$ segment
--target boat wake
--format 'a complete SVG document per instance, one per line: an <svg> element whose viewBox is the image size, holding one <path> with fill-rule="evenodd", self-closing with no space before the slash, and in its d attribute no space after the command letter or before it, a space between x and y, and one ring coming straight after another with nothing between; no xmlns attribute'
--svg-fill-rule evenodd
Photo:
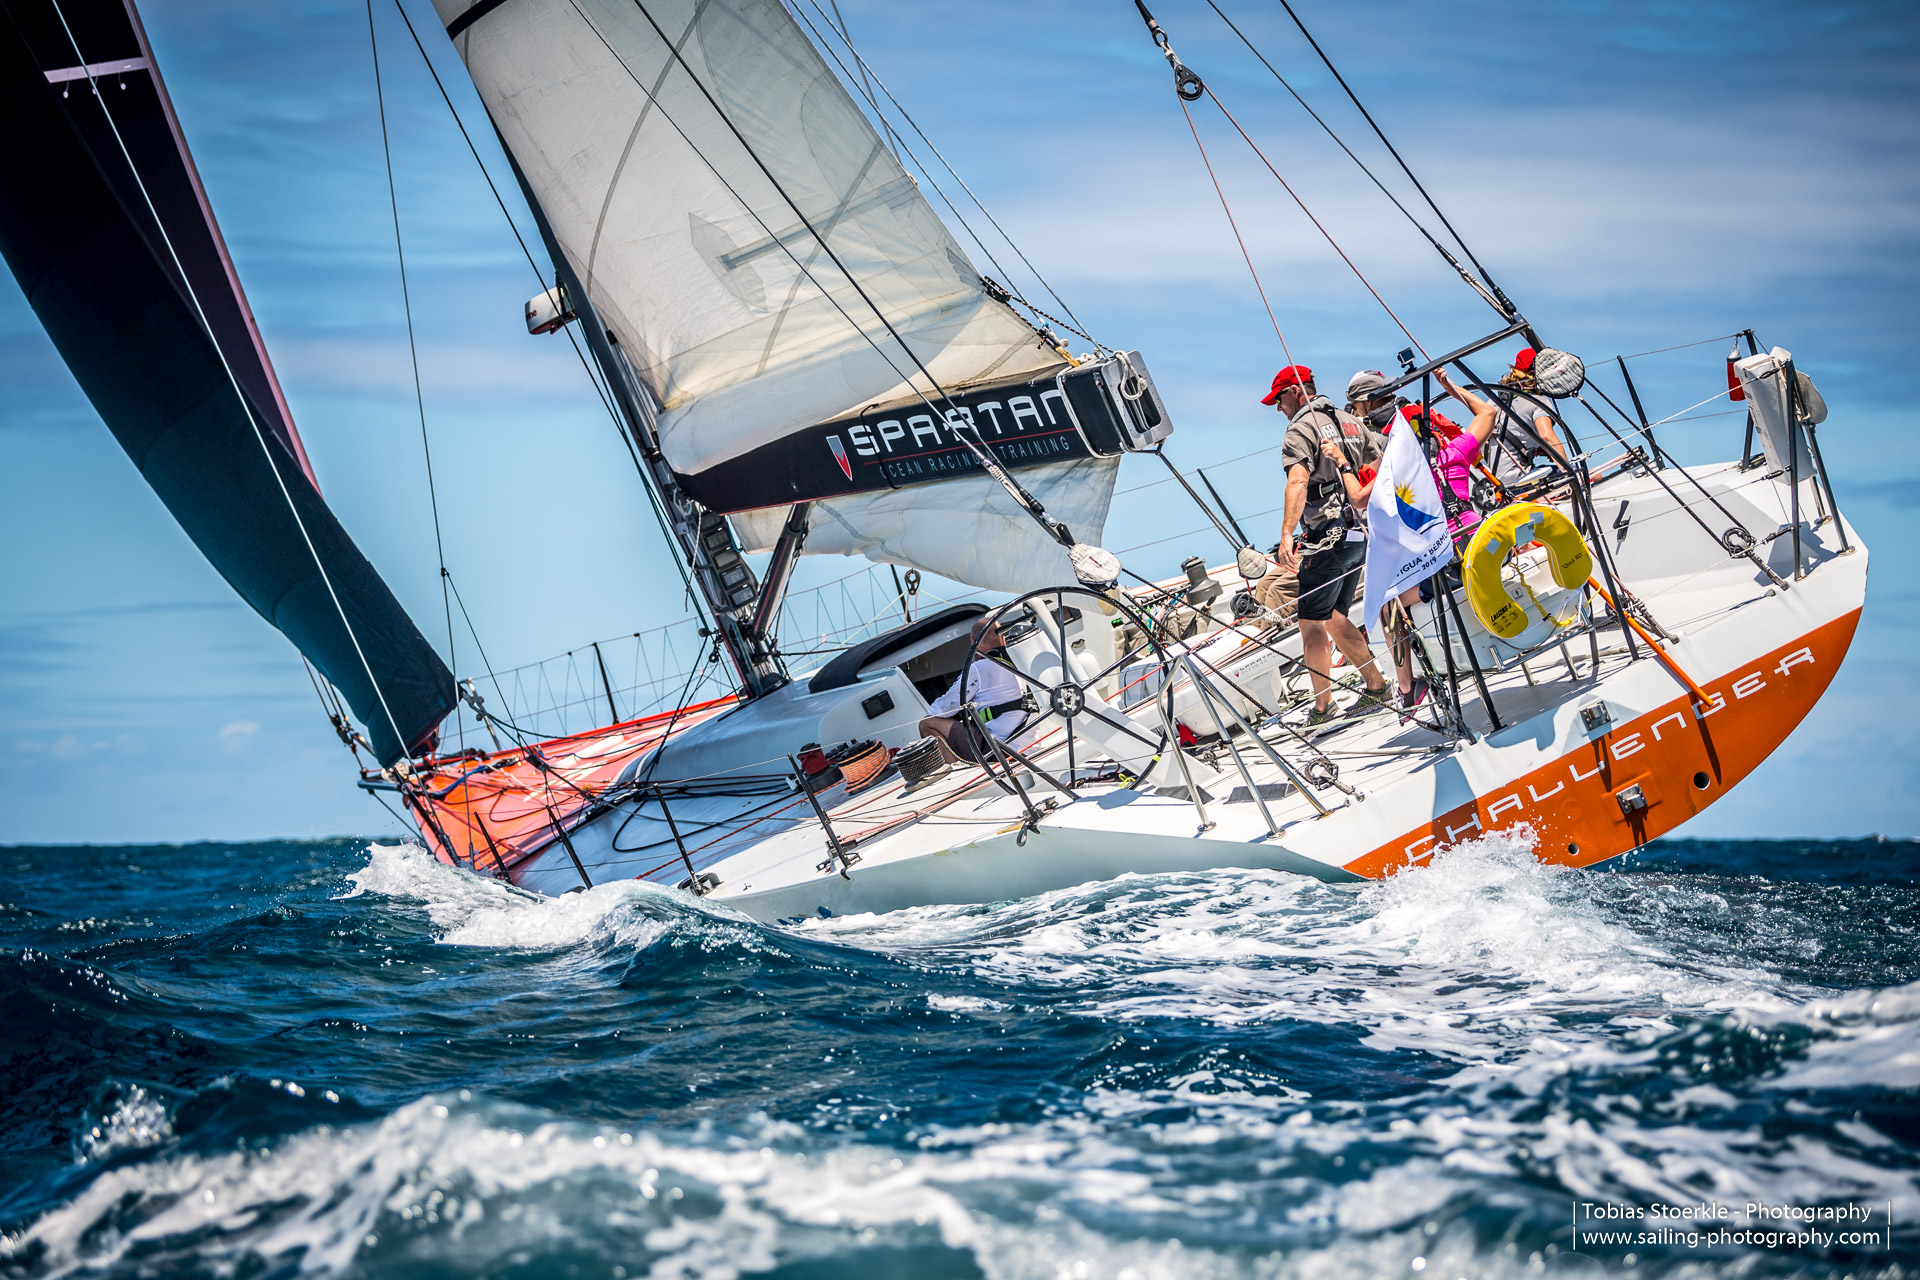
<svg viewBox="0 0 1920 1280"><path fill-rule="evenodd" d="M413 846L339 846L336 876L169 931L114 938L87 929L60 955L61 904L8 915L8 1012L65 1042L34 1059L43 1102L49 1073L69 1082L61 1153L0 1185L0 1268L11 1274L498 1272L603 1275L1199 1276L1513 1275L1605 1272L1893 1275L1915 1255L1911 1233L1873 1247L1576 1242L1580 1205L1864 1205L1897 1228L1920 1219L1920 989L1912 953L1920 893L1784 877L1776 853L1683 846L1616 873L1545 867L1509 835L1456 848L1410 874L1355 889L1262 872L1134 877L986 907L937 907L775 928L632 881L545 900L444 867ZM10 1080L29 1076L16 1038Z"/></svg>

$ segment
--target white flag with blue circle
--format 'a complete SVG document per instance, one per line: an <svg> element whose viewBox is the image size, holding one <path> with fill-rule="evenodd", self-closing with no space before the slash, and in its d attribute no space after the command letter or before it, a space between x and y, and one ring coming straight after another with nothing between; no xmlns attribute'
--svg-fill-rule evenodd
<svg viewBox="0 0 1920 1280"><path fill-rule="evenodd" d="M1436 480L1411 424L1404 421L1391 431L1367 505L1368 538L1362 618L1369 628L1378 626L1380 609L1398 593L1433 576L1453 559L1453 549Z"/></svg>

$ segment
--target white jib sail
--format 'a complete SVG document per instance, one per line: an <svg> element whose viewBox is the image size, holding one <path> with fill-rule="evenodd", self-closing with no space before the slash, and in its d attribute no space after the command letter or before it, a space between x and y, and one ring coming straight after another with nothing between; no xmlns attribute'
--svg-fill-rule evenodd
<svg viewBox="0 0 1920 1280"><path fill-rule="evenodd" d="M1060 360L1011 309L987 296L965 254L778 0L434 0L488 109L594 305L660 403L660 444L675 469L690 474L864 405L931 391L869 304L868 298L943 387L1039 371ZM808 552L858 552L984 586L1013 589L1061 579L1067 559L1031 521L1007 520L979 476L904 490L818 503ZM1022 479L1084 540L1097 540L1117 468L1115 460L1088 460L1020 472ZM739 520L746 540L781 513ZM1019 545L982 549L985 539Z"/></svg>

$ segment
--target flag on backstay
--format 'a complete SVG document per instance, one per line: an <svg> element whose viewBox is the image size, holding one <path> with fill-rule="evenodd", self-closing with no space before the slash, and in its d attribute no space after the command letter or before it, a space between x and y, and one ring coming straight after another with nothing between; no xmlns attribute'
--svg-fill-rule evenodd
<svg viewBox="0 0 1920 1280"><path fill-rule="evenodd" d="M1369 628L1377 626L1381 608L1398 593L1433 576L1453 559L1453 548L1436 480L1410 422L1402 422L1390 433L1367 506L1368 536L1362 618Z"/></svg>

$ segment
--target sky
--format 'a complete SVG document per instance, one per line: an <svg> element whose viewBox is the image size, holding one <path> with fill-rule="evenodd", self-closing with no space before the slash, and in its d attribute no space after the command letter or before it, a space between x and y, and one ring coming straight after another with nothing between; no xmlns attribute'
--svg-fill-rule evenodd
<svg viewBox="0 0 1920 1280"><path fill-rule="evenodd" d="M1552 344L1582 354L1617 399L1606 360L1753 330L1792 352L1832 407L1821 438L1840 503L1874 553L1867 608L1850 656L1825 699L1760 770L1686 829L1701 836L1920 835L1920 688L1907 639L1920 619L1920 576L1902 542L1920 510L1920 455L1908 400L1887 385L1920 345L1920 10L1907 3L1426 2L1347 5L1296 0L1295 7L1478 257ZM8 280L0 302L0 841L174 841L399 833L361 791L292 647L234 597L140 480ZM1103 343L1143 350L1178 427L1169 451L1207 471L1261 546L1276 539L1282 481L1272 453L1279 424L1258 402L1282 352L1171 90L1171 76L1127 1L838 3L860 50L1036 266ZM532 688L597 715L581 665L587 640L647 633L610 653L621 684L661 679L688 654L683 588L624 453L569 346L525 333L520 310L534 279L391 6L375 0L401 216L447 562L490 665L504 670L574 650L574 658L524 673ZM446 638L363 7L315 0L145 0L140 11L324 492L350 532L436 643ZM1201 0L1159 0L1153 9L1174 43L1421 342L1437 352L1499 327L1480 303ZM1208 101L1193 114L1292 354L1336 387L1356 368L1389 366L1406 339ZM1104 541L1149 577L1228 549L1142 460L1128 459ZM1218 0L1247 36L1405 201L1413 194L1276 2ZM1722 389L1725 341L1635 358L1633 374L1652 417L1672 415ZM1685 462L1733 457L1743 419L1717 415L1669 425L1661 443ZM423 0L404 0L471 130L490 139L477 99ZM864 576L811 597L862 616L886 606ZM841 579L861 563L808 561L796 589ZM453 655L463 675L475 664L464 623Z"/></svg>

